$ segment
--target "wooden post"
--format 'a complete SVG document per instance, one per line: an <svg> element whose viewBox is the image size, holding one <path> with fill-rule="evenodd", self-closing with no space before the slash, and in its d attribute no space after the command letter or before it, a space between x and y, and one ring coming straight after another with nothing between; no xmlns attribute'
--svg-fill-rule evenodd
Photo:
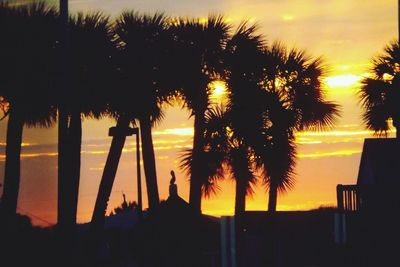
<svg viewBox="0 0 400 267"><path fill-rule="evenodd" d="M123 147L127 136L133 135L133 129L129 127L130 121L127 117L122 116L118 119L116 127L111 127L109 131L109 136L113 136L112 141L100 184L95 206L92 217L92 224L95 228L103 226L107 207L109 198L112 190L113 183L115 179L116 173Z"/></svg>

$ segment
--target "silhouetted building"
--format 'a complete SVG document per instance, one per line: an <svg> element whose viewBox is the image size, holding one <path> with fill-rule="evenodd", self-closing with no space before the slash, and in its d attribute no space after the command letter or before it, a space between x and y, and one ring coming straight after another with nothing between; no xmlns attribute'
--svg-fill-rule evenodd
<svg viewBox="0 0 400 267"><path fill-rule="evenodd" d="M357 185L376 185L389 186L395 184L400 184L400 140L395 138L367 138L364 142L357 182Z"/></svg>
<svg viewBox="0 0 400 267"><path fill-rule="evenodd" d="M400 184L400 140L395 138L369 138L364 141L357 181L357 185L338 185L337 189L338 205L339 210L344 211L358 211L362 210L367 211L387 210L400 208L400 195L397 191Z"/></svg>
<svg viewBox="0 0 400 267"><path fill-rule="evenodd" d="M373 138L369 139L365 139L362 153L357 181L356 185L337 185L337 192L338 210L345 220L339 225L346 230L345 240L347 240L346 252L353 257L357 258L358 266L390 266L399 266L399 261L397 257L397 247L392 244L398 244L400 237L399 226L400 222L398 213L400 206L400 194L398 193L400 184L400 140L393 138Z"/></svg>

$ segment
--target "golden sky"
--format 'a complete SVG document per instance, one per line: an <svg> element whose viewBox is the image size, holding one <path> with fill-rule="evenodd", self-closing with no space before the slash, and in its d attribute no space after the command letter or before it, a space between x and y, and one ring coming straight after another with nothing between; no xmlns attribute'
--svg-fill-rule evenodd
<svg viewBox="0 0 400 267"><path fill-rule="evenodd" d="M278 210L315 208L324 205L335 205L336 197L335 188L338 183L351 184L356 182L362 146L364 138L373 136L371 132L365 130L360 120L361 110L355 94L362 76L368 74L370 59L381 51L384 46L397 37L397 1L393 0L267 0L184 1L138 0L70 0L70 12L102 10L114 16L124 9L133 9L144 12L165 11L166 15L206 17L210 13L223 13L232 24L236 24L245 19L258 23L269 44L275 41L281 41L289 46L307 50L310 55L323 57L329 69L328 76L325 80L328 97L342 106L342 117L334 128L322 133L301 133L297 134L298 154L295 189L278 198ZM25 129L22 162L22 170L19 208L21 213L32 215L35 223L44 225L56 222L57 152L57 128L49 129ZM166 199L168 195L169 170L174 169L177 174L178 192L184 199L188 199L188 178L178 168L180 155L183 148L191 147L193 119L189 119L189 112L174 106L167 110L165 119L154 130L153 135L156 152L159 191L161 199ZM103 121L85 121L83 131L82 164L78 216L78 220L82 222L90 220L104 164L108 151L111 139L107 136L108 128L116 123L105 118ZM122 202L122 190L129 200L137 200L134 136L127 139L109 204L109 210ZM203 212L216 215L232 214L234 202L234 182L226 181L221 185L222 189L218 196L205 200L202 207ZM263 187L259 185L253 197L248 199L247 209L258 210L267 210L267 196ZM0 173L4 173L4 148L6 129L6 119L0 123ZM0 182L4 178L0 174Z"/></svg>

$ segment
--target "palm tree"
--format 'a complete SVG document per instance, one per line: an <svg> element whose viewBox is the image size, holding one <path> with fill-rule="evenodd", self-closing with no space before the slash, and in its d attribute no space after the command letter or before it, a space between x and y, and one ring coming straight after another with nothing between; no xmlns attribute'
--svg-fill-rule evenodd
<svg viewBox="0 0 400 267"><path fill-rule="evenodd" d="M165 76L164 60L168 46L166 31L166 17L162 14L157 13L152 16L148 15L142 15L132 11L126 11L116 20L114 31L119 50L115 60L117 68L116 77L116 86L113 94L109 97L110 111L117 119L117 129L127 130L131 122L136 123L135 119L139 120L142 140L142 150L150 210L157 209L159 202L154 150L151 131L152 125L162 118L161 102L168 99L168 91L164 86L162 81ZM100 186L92 219L94 225L100 223L104 218L115 175L116 170L126 136L114 136Z"/></svg>
<svg viewBox="0 0 400 267"><path fill-rule="evenodd" d="M72 227L76 222L80 174L80 160L82 133L82 116L90 118L101 118L107 110L106 103L106 92L111 86L110 74L113 70L112 59L115 47L113 41L108 17L98 12L85 15L80 13L75 16L70 17L68 25L68 43L65 51L67 55L67 68L68 78L63 80L67 82L66 90L58 90L56 100L59 113L59 146L58 217L58 225L62 227Z"/></svg>
<svg viewBox="0 0 400 267"><path fill-rule="evenodd" d="M131 92L134 97L128 97L133 115L139 122L142 141L142 151L147 190L150 210L155 209L159 203L155 158L152 136L152 126L163 118L162 103L168 103L172 90L165 85L164 78L168 76L169 71L169 67L166 63L166 58L170 44L170 38L167 33L167 17L161 13L157 13L153 15L141 14L131 11L122 14L116 21L115 32L121 48L120 66L124 87Z"/></svg>
<svg viewBox="0 0 400 267"><path fill-rule="evenodd" d="M232 159L229 164L236 174L236 186L237 186L235 210L237 215L244 212L245 204L245 194L251 194L251 186L256 180L254 173L257 169L255 148L264 151L263 146L268 143L265 131L264 113L268 104L260 89L260 85L263 75L264 64L263 60L264 50L264 40L262 36L257 34L257 25L250 25L246 22L242 22L239 26L236 31L227 42L224 58L225 69L225 73L224 77L229 90L228 97L228 110L230 121L229 127L232 133L230 158Z"/></svg>
<svg viewBox="0 0 400 267"><path fill-rule="evenodd" d="M201 200L202 190L206 189L208 177L202 174L203 163L205 159L204 150L205 113L211 103L209 98L210 92L209 83L222 72L222 54L224 46L228 36L229 25L225 23L223 17L219 16L210 16L205 23L199 19L178 19L171 25L170 30L174 36L176 57L173 63L173 68L178 75L180 94L184 101L186 107L191 110L191 114L194 118L194 129L192 163L190 166L190 194L189 201L194 210L201 213Z"/></svg>
<svg viewBox="0 0 400 267"><path fill-rule="evenodd" d="M268 209L272 212L276 211L276 206L278 191L283 192L293 187L293 172L296 158L295 153L294 132L305 130L322 130L333 125L339 114L338 105L326 100L321 81L325 74L323 62L320 58L314 59L306 55L304 51L293 49L289 51L286 47L276 42L265 53L265 71L262 83L262 87L268 107L263 116L267 126L265 133L270 137L268 147L258 154L260 159L265 168L264 180L269 189L269 204Z"/></svg>
<svg viewBox="0 0 400 267"><path fill-rule="evenodd" d="M400 71L399 67L400 61L400 47L398 41L394 41L384 49L384 54L381 55L373 59L372 75L363 79L359 95L360 95L362 105L364 109L363 118L367 128L372 130L379 135L387 135L387 131L390 129L389 120L392 119L393 125L396 129L396 137L400 138L400 82Z"/></svg>
<svg viewBox="0 0 400 267"><path fill-rule="evenodd" d="M73 226L76 222L77 204L78 198L80 174L80 161L82 130L82 116L89 118L93 118L100 119L107 111L106 93L112 85L110 77L113 71L112 58L115 47L113 41L110 27L109 18L101 13L98 12L84 15L80 13L70 18L68 36L69 40L68 47L68 91L55 96L59 110L59 122L62 126L59 134L62 135L61 140L64 153L61 156L63 161L61 167L65 168L62 176L59 176L59 199L58 222L60 226Z"/></svg>
<svg viewBox="0 0 400 267"><path fill-rule="evenodd" d="M20 156L23 128L24 124L29 127L37 126L48 127L55 123L56 113L51 101L50 93L52 89L52 83L51 78L54 74L56 55L55 51L57 27L57 14L55 9L40 2L28 5L16 6L11 7L6 4L0 5L0 31L3 37L0 46L0 71L3 75L0 84L0 105L8 119L4 189L2 200L2 205L5 212L10 215L16 214L20 179Z"/></svg>
<svg viewBox="0 0 400 267"><path fill-rule="evenodd" d="M320 59L313 59L305 55L305 52L294 50L288 51L285 47L278 43L273 44L270 48L266 47L263 36L257 34L257 25L249 25L245 22L240 24L236 32L227 43L225 58L226 69L225 77L229 90L229 106L233 132L254 151L257 167L263 174L265 184L269 190L269 211L275 211L278 191L284 192L294 186L294 170L296 150L294 142L294 132L306 129L319 130L332 125L338 114L338 105L325 100L321 82L324 72L323 66Z"/></svg>

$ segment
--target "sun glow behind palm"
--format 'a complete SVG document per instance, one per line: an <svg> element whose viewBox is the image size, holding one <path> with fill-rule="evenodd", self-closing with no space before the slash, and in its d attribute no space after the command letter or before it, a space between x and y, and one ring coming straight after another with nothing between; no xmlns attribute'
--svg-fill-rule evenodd
<svg viewBox="0 0 400 267"><path fill-rule="evenodd" d="M224 81L218 80L216 80L211 83L210 84L209 86L211 90L211 94L210 97L212 101L216 104L223 104L226 102L227 98L227 89L226 84Z"/></svg>

